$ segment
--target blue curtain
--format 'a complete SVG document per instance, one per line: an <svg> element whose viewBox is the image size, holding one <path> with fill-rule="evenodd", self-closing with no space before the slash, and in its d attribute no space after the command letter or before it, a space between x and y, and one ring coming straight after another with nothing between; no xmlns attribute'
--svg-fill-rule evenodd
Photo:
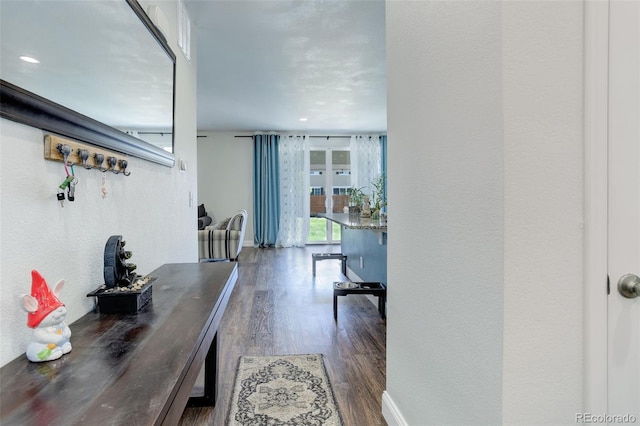
<svg viewBox="0 0 640 426"><path fill-rule="evenodd" d="M253 181L254 215L254 244L260 247L274 246L278 235L280 215L279 178L279 160L278 149L279 135L254 135L254 177Z"/></svg>
<svg viewBox="0 0 640 426"><path fill-rule="evenodd" d="M384 177L384 189L383 196L386 201L387 199L387 175L388 177L387 170L387 135L383 135L378 139L380 139L381 151L381 170Z"/></svg>

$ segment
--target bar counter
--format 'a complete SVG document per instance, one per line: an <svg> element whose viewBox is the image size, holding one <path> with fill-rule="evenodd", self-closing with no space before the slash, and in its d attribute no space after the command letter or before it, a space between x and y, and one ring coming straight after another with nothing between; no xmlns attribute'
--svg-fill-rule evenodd
<svg viewBox="0 0 640 426"><path fill-rule="evenodd" d="M347 256L348 278L355 281L378 282L387 284L387 223L380 223L380 219L362 218L357 215L350 215L346 213L322 213L316 215L341 225L341 252Z"/></svg>

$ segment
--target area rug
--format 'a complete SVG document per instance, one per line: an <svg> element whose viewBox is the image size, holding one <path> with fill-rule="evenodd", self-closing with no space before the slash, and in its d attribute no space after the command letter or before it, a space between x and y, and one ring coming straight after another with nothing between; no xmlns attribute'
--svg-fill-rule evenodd
<svg viewBox="0 0 640 426"><path fill-rule="evenodd" d="M342 426L342 422L328 378L321 353L308 355L259 356L240 356L227 424L237 426L252 426L265 425L273 426L284 425L288 426L307 425Z"/></svg>

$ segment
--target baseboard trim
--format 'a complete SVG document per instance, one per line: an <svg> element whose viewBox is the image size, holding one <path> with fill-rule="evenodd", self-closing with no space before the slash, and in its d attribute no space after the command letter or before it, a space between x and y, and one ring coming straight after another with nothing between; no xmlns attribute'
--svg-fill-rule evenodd
<svg viewBox="0 0 640 426"><path fill-rule="evenodd" d="M385 390L382 395L382 413L388 425L389 426L408 426L408 424L405 420L400 411L391 398L387 391Z"/></svg>

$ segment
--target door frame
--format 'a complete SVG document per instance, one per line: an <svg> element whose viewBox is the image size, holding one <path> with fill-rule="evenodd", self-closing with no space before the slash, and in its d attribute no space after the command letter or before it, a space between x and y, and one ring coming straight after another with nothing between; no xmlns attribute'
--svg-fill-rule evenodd
<svg viewBox="0 0 640 426"><path fill-rule="evenodd" d="M584 332L583 340L584 368L583 408L585 412L606 413L608 408L607 372L608 368L607 303L608 259L608 216L607 212L608 192L608 119L609 35L609 1L585 1L584 6L584 111L583 121L584 141L584 217L585 221L584 242Z"/></svg>

